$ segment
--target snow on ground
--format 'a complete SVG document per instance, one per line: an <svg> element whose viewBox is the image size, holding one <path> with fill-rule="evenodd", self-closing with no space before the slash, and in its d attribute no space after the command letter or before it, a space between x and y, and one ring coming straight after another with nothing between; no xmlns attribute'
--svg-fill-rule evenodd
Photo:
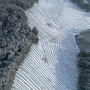
<svg viewBox="0 0 90 90"><path fill-rule="evenodd" d="M28 23L32 29L35 25L39 31L39 36L40 40L38 44L39 45L33 45L31 49L23 63L20 67L16 74L16 76L13 85L12 90L76 90L77 88L77 79L78 75L77 64L77 55L79 51L79 50L76 44L74 36L81 31L89 28L90 26L90 14L86 13L68 0L39 0L39 2L36 6L36 3L33 8L25 12L28 17Z"/></svg>

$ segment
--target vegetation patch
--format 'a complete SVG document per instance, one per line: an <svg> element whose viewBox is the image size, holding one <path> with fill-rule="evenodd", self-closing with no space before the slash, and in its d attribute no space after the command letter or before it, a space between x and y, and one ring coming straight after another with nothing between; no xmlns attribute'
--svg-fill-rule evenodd
<svg viewBox="0 0 90 90"><path fill-rule="evenodd" d="M78 90L90 90L90 29L89 29L85 31L84 31L79 34L75 36L76 41L79 47L80 51L78 55L79 61L78 62L78 66L77 64L79 72L78 83Z"/></svg>
<svg viewBox="0 0 90 90"><path fill-rule="evenodd" d="M90 0L70 0L82 9L87 12L90 12Z"/></svg>
<svg viewBox="0 0 90 90"><path fill-rule="evenodd" d="M29 6L30 8L30 4L25 6L24 2L26 1L31 3L31 1L32 1L33 5L35 0L4 0L0 0L0 90L11 90L11 88L15 74L15 73L18 69L19 66L23 61L27 54L30 50L31 46L33 43L37 44L39 40L38 36L37 38L38 32L35 26L33 29L32 31L27 23L27 17L24 11L24 9L28 8Z"/></svg>
<svg viewBox="0 0 90 90"><path fill-rule="evenodd" d="M23 8L24 9L25 9L29 8L33 6L35 2L38 2L38 0L0 0L0 4L8 4L6 3L14 4Z"/></svg>
<svg viewBox="0 0 90 90"><path fill-rule="evenodd" d="M90 29L86 30L75 36L76 42L78 44L80 51L88 51L89 53L90 49Z"/></svg>
<svg viewBox="0 0 90 90"><path fill-rule="evenodd" d="M90 90L90 52L82 51L80 51L79 55L78 55L80 59L79 60L78 64L79 72L78 85L78 90Z"/></svg>

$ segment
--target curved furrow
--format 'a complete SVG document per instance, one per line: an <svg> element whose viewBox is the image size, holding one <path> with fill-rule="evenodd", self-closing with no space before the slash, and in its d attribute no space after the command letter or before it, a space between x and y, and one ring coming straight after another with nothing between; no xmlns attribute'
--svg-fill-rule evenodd
<svg viewBox="0 0 90 90"><path fill-rule="evenodd" d="M36 78L38 79L38 78L40 79L41 78L42 80L41 81L44 82L44 86L47 83L47 86L49 85L50 86L50 84L47 82L47 76L45 74L47 72L43 68L42 69L40 67L43 67L42 64L38 63L38 62L36 63L32 61L32 64L30 65L31 69L34 69L33 71L35 70L35 72L31 73L37 76ZM36 58L33 55L37 56L37 53L34 53L31 58L33 58L33 61L34 59L38 60L39 58ZM45 71L45 73L43 74L42 71ZM38 70L35 69L35 66ZM52 80L56 80L54 78ZM28 70L28 68L25 69ZM25 67L26 65L24 66ZM38 75L40 75L38 76ZM33 57L34 57L34 58ZM28 67L29 67L29 66ZM40 67L39 66L40 66ZM39 68L39 69L38 68ZM32 70L31 70L32 71ZM31 74L30 74L31 75ZM50 75L49 75L50 76ZM45 78L45 79L44 79ZM37 81L37 80L36 80ZM43 80L43 81L42 81ZM46 83L45 82L46 82Z"/></svg>
<svg viewBox="0 0 90 90"><path fill-rule="evenodd" d="M26 89L29 90L24 83L23 80L20 80L21 78L19 79L18 78L15 78L16 82L19 82L14 84L13 86L15 86L15 90L24 90ZM20 84L18 85L18 83ZM19 85L21 85L19 86ZM13 89L13 87L12 88Z"/></svg>
<svg viewBox="0 0 90 90"><path fill-rule="evenodd" d="M36 65L35 66L38 68ZM40 64L39 66L41 66ZM34 53L34 55L35 55L35 54ZM33 65L33 64L32 63L32 65ZM26 64L26 66L27 66L27 65ZM40 72L40 71L39 70L39 72Z"/></svg>
<svg viewBox="0 0 90 90"><path fill-rule="evenodd" d="M32 79L30 79L29 75L26 75L23 71L22 69L20 73L19 71L20 74L17 74L17 78L20 78L25 84L26 82L26 85L28 89L31 88L33 90L33 89L36 90L40 90L40 88L38 88L38 87L34 82Z"/></svg>
<svg viewBox="0 0 90 90"><path fill-rule="evenodd" d="M73 75L71 74L71 75L69 75L69 80L68 81L70 82L71 80L70 79L72 79L73 77L71 78L71 76L73 76L74 74ZM62 76L62 73L61 72L58 72L58 74L59 76ZM46 49L45 50L51 51L51 50L49 50L49 48ZM67 73L64 75L66 77L67 76ZM52 60L52 59L49 59L53 61L54 59ZM69 68L67 70L70 70ZM52 65L54 64L51 63ZM51 52L49 52L50 54ZM63 72L65 71L63 70ZM60 69L61 67L60 68L58 67ZM70 67L70 66L68 65ZM66 81L66 79L65 80ZM46 52L47 53L47 52ZM51 55L52 55L52 54ZM46 55L47 56L47 55ZM72 70L73 71L73 70ZM65 75L66 75L66 76ZM75 77L74 78L75 78ZM76 79L75 79L76 80ZM64 81L64 80L63 80ZM72 82L71 83L72 83Z"/></svg>
<svg viewBox="0 0 90 90"><path fill-rule="evenodd" d="M16 76L16 79L14 79L19 81L18 83L16 80L17 84L19 83L21 88L24 87L22 90L30 90L28 89L33 90L41 90L41 88L32 80L34 79L30 79L32 78L28 76L30 75L26 74L26 72L25 72L21 69L19 69L19 71ZM20 83L21 83L21 84L20 85Z"/></svg>

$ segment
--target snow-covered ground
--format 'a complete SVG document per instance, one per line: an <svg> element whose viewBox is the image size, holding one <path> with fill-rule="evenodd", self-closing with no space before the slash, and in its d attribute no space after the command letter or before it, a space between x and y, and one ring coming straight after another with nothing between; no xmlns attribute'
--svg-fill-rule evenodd
<svg viewBox="0 0 90 90"><path fill-rule="evenodd" d="M39 0L39 3L34 5L31 10L26 11L26 15L28 16L28 23L32 29L35 25L39 31L39 36L40 40L38 44L36 45L32 45L32 47L26 58L23 63L20 67L16 74L12 89L13 90L77 90L77 79L78 75L77 62L77 55L79 51L78 47L75 41L75 35L83 30L88 29L90 26L90 14L85 12L75 5L68 0Z"/></svg>

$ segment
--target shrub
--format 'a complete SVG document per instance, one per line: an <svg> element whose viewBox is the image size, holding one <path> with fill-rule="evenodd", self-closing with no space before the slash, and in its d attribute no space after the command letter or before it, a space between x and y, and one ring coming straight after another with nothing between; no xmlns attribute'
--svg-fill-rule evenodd
<svg viewBox="0 0 90 90"><path fill-rule="evenodd" d="M0 0L1 5L2 4L11 3L9 4L14 4L23 8L24 9L26 9L32 7L35 2L38 2L38 0Z"/></svg>
<svg viewBox="0 0 90 90"><path fill-rule="evenodd" d="M86 0L87 2L86 4L85 0L71 0L72 2L77 4L80 8L87 12L90 12L90 0Z"/></svg>
<svg viewBox="0 0 90 90"><path fill-rule="evenodd" d="M34 27L32 31L33 34L37 36L38 35L38 31L36 27Z"/></svg>
<svg viewBox="0 0 90 90"><path fill-rule="evenodd" d="M35 36L33 40L33 43L36 44L39 42L39 38Z"/></svg>

